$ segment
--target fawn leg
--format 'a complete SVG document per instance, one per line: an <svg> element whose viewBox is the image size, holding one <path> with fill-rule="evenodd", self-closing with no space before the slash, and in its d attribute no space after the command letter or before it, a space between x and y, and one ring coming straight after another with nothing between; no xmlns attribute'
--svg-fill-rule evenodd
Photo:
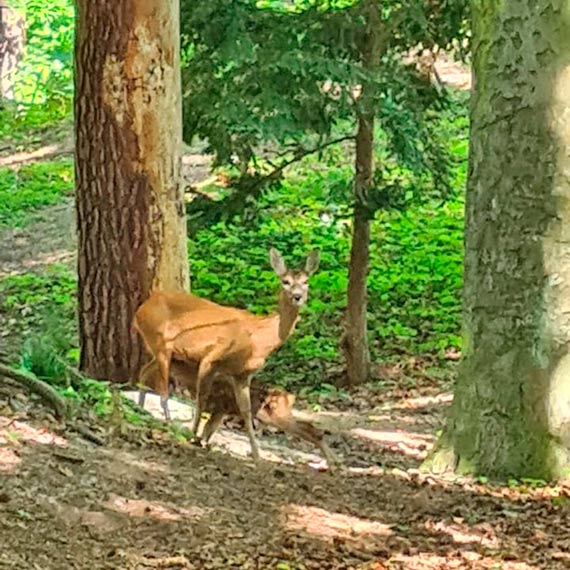
<svg viewBox="0 0 570 570"><path fill-rule="evenodd" d="M208 443L210 439L220 425L225 415L221 412L212 412L211 416L206 423L203 430L202 437L205 443Z"/></svg>
<svg viewBox="0 0 570 570"><path fill-rule="evenodd" d="M254 461L258 461L260 457L258 446L253 427L250 394L250 383L251 379L249 376L245 378L235 379L233 383L233 386L237 403L242 417L245 423L246 431L249 439L251 450L251 454Z"/></svg>
<svg viewBox="0 0 570 570"><path fill-rule="evenodd" d="M216 361L224 357L231 345L231 342L220 340L219 344L213 348L210 352L203 357L199 364L198 369L196 383L196 399L195 416L193 420L192 430L196 437L198 436L198 430L201 417L207 397L210 386L206 386L206 392L202 394L202 384L207 377L211 374Z"/></svg>

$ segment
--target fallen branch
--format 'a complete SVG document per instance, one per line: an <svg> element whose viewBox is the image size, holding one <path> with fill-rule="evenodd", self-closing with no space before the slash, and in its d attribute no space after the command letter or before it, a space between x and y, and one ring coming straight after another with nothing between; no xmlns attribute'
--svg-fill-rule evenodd
<svg viewBox="0 0 570 570"><path fill-rule="evenodd" d="M190 568L191 566L189 560L184 556L174 556L170 557L152 559L148 558L143 558L139 559L140 564L147 567L158 568L168 568L176 566L184 568Z"/></svg>
<svg viewBox="0 0 570 570"><path fill-rule="evenodd" d="M86 439L100 446L105 446L105 440L90 429L83 425L79 424L73 424L68 426L74 431Z"/></svg>
<svg viewBox="0 0 570 570"><path fill-rule="evenodd" d="M0 375L16 381L30 391L40 396L53 410L57 418L61 419L65 417L67 412L67 406L64 399L59 395L55 389L35 376L33 373L22 370L18 370L4 364L0 363Z"/></svg>

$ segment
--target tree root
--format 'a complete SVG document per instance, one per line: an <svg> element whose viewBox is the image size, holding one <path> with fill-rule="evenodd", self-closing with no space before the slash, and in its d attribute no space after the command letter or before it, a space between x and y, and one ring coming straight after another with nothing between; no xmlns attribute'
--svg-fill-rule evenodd
<svg viewBox="0 0 570 570"><path fill-rule="evenodd" d="M446 473L451 473L457 471L458 461L455 451L451 445L441 445L436 448L424 461L421 466L422 471L440 475Z"/></svg>
<svg viewBox="0 0 570 570"><path fill-rule="evenodd" d="M77 433L86 439L94 443L99 446L105 446L105 440L90 429L83 425L75 423L69 425L69 428Z"/></svg>
<svg viewBox="0 0 570 570"><path fill-rule="evenodd" d="M32 392L40 396L45 403L54 411L57 418L62 419L66 417L67 411L67 406L64 398L59 395L55 389L48 384L37 378L33 373L22 370L17 370L0 362L0 375L12 379Z"/></svg>

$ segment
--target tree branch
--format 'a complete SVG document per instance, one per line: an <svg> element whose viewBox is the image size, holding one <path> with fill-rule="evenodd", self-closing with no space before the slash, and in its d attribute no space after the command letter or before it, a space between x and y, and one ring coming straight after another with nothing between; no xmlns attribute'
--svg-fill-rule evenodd
<svg viewBox="0 0 570 570"><path fill-rule="evenodd" d="M284 162L278 166L271 172L261 178L261 182L272 180L279 176L285 169L308 156L340 143L351 140L351 141L355 140L355 135L347 135L342 137L328 141L325 143L316 147L296 152L293 158Z"/></svg>

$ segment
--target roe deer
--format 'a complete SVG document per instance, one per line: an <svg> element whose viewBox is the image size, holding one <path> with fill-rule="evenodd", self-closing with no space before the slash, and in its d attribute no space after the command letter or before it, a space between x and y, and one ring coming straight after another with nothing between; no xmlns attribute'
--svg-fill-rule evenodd
<svg viewBox="0 0 570 570"><path fill-rule="evenodd" d="M251 383L250 390L251 414L264 424L272 426L293 436L310 442L320 449L331 471L336 467L337 461L333 453L324 441L324 433L309 422L295 419L292 414L295 395L283 390L266 386L254 378ZM229 378L217 374L211 380L210 390L204 397L203 410L211 414L203 428L202 439L206 444L221 424L225 416L240 416L240 410ZM172 359L169 377L176 391L188 390L192 398L196 399L198 365L194 362ZM147 387L154 390L158 377L158 367L155 363L147 375Z"/></svg>
<svg viewBox="0 0 570 570"><path fill-rule="evenodd" d="M146 378L157 364L159 372L156 390L160 396L165 418L169 420L168 401L168 387L171 358L195 362L198 366L196 382L196 415L193 422L192 431L197 434L203 407L202 385L205 379L216 373L221 373L231 378L231 383L240 412L244 420L251 447L252 457L257 461L259 453L253 429L249 388L252 375L265 364L267 357L284 343L293 331L298 319L299 309L306 301L308 296L308 278L318 269L319 253L315 250L307 257L304 269L296 272L289 270L279 252L272 248L269 253L271 266L282 282L277 312L267 316L258 316L246 311L220 305L187 293L157 291L137 310L134 321L134 328L139 332L152 359L141 371L139 382L146 386ZM142 394L140 402L145 403Z"/></svg>

